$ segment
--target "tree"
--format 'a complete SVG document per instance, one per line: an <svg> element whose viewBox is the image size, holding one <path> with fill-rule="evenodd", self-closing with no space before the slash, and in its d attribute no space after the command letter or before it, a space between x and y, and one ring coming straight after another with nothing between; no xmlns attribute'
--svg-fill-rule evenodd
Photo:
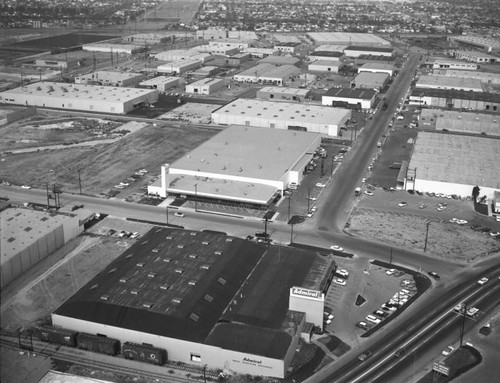
<svg viewBox="0 0 500 383"><path fill-rule="evenodd" d="M472 192L472 197L474 202L477 202L477 199L480 193L480 190L479 186L476 185L473 189Z"/></svg>

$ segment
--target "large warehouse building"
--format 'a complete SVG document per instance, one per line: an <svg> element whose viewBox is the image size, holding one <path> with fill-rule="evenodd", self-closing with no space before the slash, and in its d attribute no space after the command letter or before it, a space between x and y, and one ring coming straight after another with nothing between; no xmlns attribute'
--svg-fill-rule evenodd
<svg viewBox="0 0 500 383"><path fill-rule="evenodd" d="M441 89L456 90L478 92L482 92L483 90L482 85L480 80L471 78L455 77L432 75L422 75L418 80L415 87L422 88Z"/></svg>
<svg viewBox="0 0 500 383"><path fill-rule="evenodd" d="M410 96L409 103L413 105L418 105L448 109L467 109L471 110L492 112L497 114L500 113L500 95L498 94L482 92L475 92L451 90L418 88L414 88Z"/></svg>
<svg viewBox="0 0 500 383"><path fill-rule="evenodd" d="M161 182L148 188L149 194L157 194L165 198L167 194L196 200L213 202L223 204L242 205L264 210L277 199L281 198L290 181L300 185L307 166L321 142L320 135L305 132L238 126L233 126L224 130L172 164L162 166Z"/></svg>
<svg viewBox="0 0 500 383"><path fill-rule="evenodd" d="M0 253L0 266L1 272L0 289L4 287L21 274L74 238L84 230L79 224L78 218L73 216L22 208L0 208Z"/></svg>
<svg viewBox="0 0 500 383"><path fill-rule="evenodd" d="M53 326L139 344L145 344L166 350L169 360L237 373L284 378L296 351L300 338L310 336L313 325L322 328L324 300L335 271L335 264L331 259L306 250L264 245L216 233L188 231L168 228L154 228L128 249L55 311L52 315Z"/></svg>
<svg viewBox="0 0 500 383"><path fill-rule="evenodd" d="M213 123L223 125L241 125L267 128L300 130L317 133L329 136L338 136L339 129L351 118L351 111L346 109L338 108L331 108L323 106L282 102L278 103L269 101L246 99L237 99L232 102L211 113Z"/></svg>
<svg viewBox="0 0 500 383"><path fill-rule="evenodd" d="M480 134L491 136L500 136L500 119L497 114L477 113L436 109L422 109L419 120L419 127L426 129L433 129L454 132Z"/></svg>
<svg viewBox="0 0 500 383"><path fill-rule="evenodd" d="M405 190L411 189L423 192L443 193L449 195L457 195L463 197L471 196L473 187L480 186L481 194L493 199L495 191L500 191L500 148L498 139L464 135L455 135L443 133L419 132L415 144L405 179Z"/></svg>
<svg viewBox="0 0 500 383"><path fill-rule="evenodd" d="M94 85L100 85L118 87L133 87L137 86L140 82L146 79L146 75L139 73L124 72L108 71L98 71L94 72L80 75L75 77L75 84Z"/></svg>
<svg viewBox="0 0 500 383"><path fill-rule="evenodd" d="M52 108L86 111L121 114L127 113L144 105L148 105L158 101L158 91L156 90L116 87L46 82L37 82L13 89L0 93L0 102L11 104Z"/></svg>
<svg viewBox="0 0 500 383"><path fill-rule="evenodd" d="M310 32L306 35L316 44L346 45L356 45L376 47L383 46L389 46L390 42L380 37L373 34L365 33L330 32Z"/></svg>

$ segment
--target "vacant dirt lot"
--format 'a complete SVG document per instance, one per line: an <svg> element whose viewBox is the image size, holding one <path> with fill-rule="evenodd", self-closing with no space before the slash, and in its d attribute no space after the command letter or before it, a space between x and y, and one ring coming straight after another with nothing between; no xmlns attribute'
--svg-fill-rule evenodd
<svg viewBox="0 0 500 383"><path fill-rule="evenodd" d="M87 147L71 147L61 150L40 151L35 153L4 155L2 159L0 170L0 179L17 185L28 184L34 187L45 188L46 182L61 185L62 190L68 192L78 192L78 169L80 173L83 192L87 194L97 194L110 189L113 185L122 180L138 169L145 168L153 172L159 171L162 164L172 162L218 132L199 128L170 128L159 125L155 126L150 125L138 131L128 134L119 140L110 144Z"/></svg>
<svg viewBox="0 0 500 383"><path fill-rule="evenodd" d="M220 105L211 104L193 103L189 103L181 106L173 110L158 117L160 119L181 121L184 122L209 124L211 121L211 113L216 109L220 108Z"/></svg>
<svg viewBox="0 0 500 383"><path fill-rule="evenodd" d="M466 226L461 226L445 221L408 214L387 212L369 209L355 209L350 218L350 226L348 231L359 236L369 237L385 243L392 243L399 246L403 246L417 250L423 251L425 243L426 229L426 222L430 221L428 236L427 253L444 258L452 258L460 262L472 262L488 257L500 255L500 241L484 233L475 231Z"/></svg>
<svg viewBox="0 0 500 383"><path fill-rule="evenodd" d="M1 319L1 325L2 331L14 331L20 327L26 328L48 319L51 312L53 311L85 284L97 273L131 245L134 241L118 238L80 236L41 262L20 278L15 281L2 292Z"/></svg>

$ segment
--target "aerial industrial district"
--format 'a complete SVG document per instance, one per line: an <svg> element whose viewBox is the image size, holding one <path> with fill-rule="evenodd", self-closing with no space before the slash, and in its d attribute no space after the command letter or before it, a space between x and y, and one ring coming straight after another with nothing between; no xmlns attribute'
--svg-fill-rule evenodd
<svg viewBox="0 0 500 383"><path fill-rule="evenodd" d="M412 46L412 42L369 33L323 32L291 34L228 30L216 27L189 33L159 31L115 36L93 34L93 42L81 43L88 36L71 34L18 41L16 53L2 69L0 145L1 295L1 382L260 382L494 382L500 374L500 123L500 41L477 36L460 34L437 40L443 49ZM57 47L58 53L22 54L45 44Z"/></svg>

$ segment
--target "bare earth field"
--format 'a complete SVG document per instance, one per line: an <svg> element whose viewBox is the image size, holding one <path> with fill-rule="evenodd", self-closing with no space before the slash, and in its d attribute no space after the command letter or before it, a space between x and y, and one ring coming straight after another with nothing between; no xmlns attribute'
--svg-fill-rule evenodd
<svg viewBox="0 0 500 383"><path fill-rule="evenodd" d="M427 248L426 252L433 255L461 262L474 262L487 257L500 256L500 242L484 233L475 231L465 226L460 226L446 221L407 214L386 212L375 209L354 209L349 221L351 226L345 231L363 237L367 237L385 243L391 243L413 249L423 251L425 243L426 229L426 223L430 220Z"/></svg>
<svg viewBox="0 0 500 383"><path fill-rule="evenodd" d="M0 169L0 179L17 185L28 184L34 187L44 188L47 182L51 184L56 183L66 192L78 192L78 170L80 170L83 192L87 194L97 194L109 190L112 186L138 169L145 168L151 171L159 171L162 164L172 162L214 135L216 131L199 128L172 128L150 125L126 135L119 140L110 144L92 146L88 147L68 147L67 149L42 151L23 154L12 154L3 156Z"/></svg>

